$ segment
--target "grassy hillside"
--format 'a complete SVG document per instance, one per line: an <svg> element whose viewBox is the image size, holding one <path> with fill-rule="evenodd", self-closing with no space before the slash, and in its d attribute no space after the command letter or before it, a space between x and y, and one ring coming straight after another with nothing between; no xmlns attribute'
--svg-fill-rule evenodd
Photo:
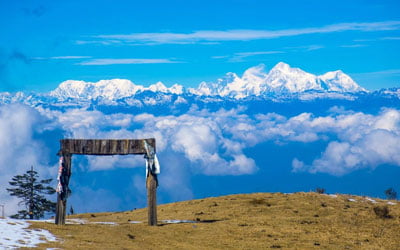
<svg viewBox="0 0 400 250"><path fill-rule="evenodd" d="M59 242L39 245L41 248L88 249L224 249L228 248L243 249L257 249L280 248L315 249L321 248L336 249L400 249L400 203L395 201L388 205L386 200L375 199L377 204L365 197L344 195L332 196L314 193L297 193L293 194L271 193L258 193L226 196L174 203L158 206L158 212L159 226L151 227L146 225L147 217L147 209L141 209L132 211L113 213L81 214L67 217L86 220L85 224L70 224L63 226L40 222L34 223L32 227L45 228L61 239ZM192 220L198 223L169 224L161 221L171 219ZM389 208L389 215L379 209L385 206ZM113 222L117 224L97 224L93 222ZM138 224L132 224L133 220L145 222Z"/></svg>

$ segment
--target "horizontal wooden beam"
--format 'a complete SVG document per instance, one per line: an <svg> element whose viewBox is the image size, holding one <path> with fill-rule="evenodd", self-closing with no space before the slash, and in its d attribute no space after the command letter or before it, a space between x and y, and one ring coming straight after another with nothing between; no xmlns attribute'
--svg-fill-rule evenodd
<svg viewBox="0 0 400 250"><path fill-rule="evenodd" d="M155 153L156 147L156 143L154 138L150 138L146 139L64 139L60 140L60 154L70 154L93 155L117 155L140 154L145 154L146 150L144 146L144 140L149 145L153 147Z"/></svg>

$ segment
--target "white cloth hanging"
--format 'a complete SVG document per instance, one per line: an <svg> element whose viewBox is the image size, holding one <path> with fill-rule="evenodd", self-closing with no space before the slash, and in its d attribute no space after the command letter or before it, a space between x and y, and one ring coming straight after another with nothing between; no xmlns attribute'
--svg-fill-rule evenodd
<svg viewBox="0 0 400 250"><path fill-rule="evenodd" d="M149 170L154 174L158 175L159 173L160 175L160 165L156 154L154 154L154 159L150 159L146 158L146 178L147 178Z"/></svg>
<svg viewBox="0 0 400 250"><path fill-rule="evenodd" d="M57 179L58 182L56 190L57 193L61 193L63 192L63 188L61 182L61 177L63 169L63 157L61 156L59 160L59 169Z"/></svg>
<svg viewBox="0 0 400 250"><path fill-rule="evenodd" d="M152 173L157 175L160 174L160 165L157 156L156 156L154 148L145 141L147 140L143 140L143 144L146 151L145 160L146 158L146 179L150 171Z"/></svg>

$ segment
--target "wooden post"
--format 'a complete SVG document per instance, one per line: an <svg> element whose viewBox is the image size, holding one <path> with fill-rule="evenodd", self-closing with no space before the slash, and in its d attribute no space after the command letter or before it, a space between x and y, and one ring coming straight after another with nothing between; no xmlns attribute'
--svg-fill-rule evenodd
<svg viewBox="0 0 400 250"><path fill-rule="evenodd" d="M150 172L149 172L146 180L148 208L148 225L152 226L156 226L157 224L157 207L156 196L157 182L156 175Z"/></svg>
<svg viewBox="0 0 400 250"><path fill-rule="evenodd" d="M64 225L65 223L65 216L66 206L66 202L65 202L61 199L61 195L59 194L57 194L56 214L55 219L55 224L60 225Z"/></svg>
<svg viewBox="0 0 400 250"><path fill-rule="evenodd" d="M60 225L64 225L65 223L66 214L67 206L67 201L69 189L68 186L71 173L71 154L63 154L63 160L64 158L63 167L63 174L65 179L64 180L65 182L63 187L65 190L60 194L59 192L57 195L56 213L55 220L55 224Z"/></svg>

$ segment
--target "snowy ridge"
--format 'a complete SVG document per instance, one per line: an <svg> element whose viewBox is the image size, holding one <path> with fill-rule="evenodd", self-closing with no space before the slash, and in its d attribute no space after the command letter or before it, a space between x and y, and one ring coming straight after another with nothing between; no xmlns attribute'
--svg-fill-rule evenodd
<svg viewBox="0 0 400 250"><path fill-rule="evenodd" d="M182 85L176 84L169 88L165 86L161 81L147 87L137 85L129 80L121 79L102 80L95 83L91 82L68 80L60 84L54 91L50 92L50 96L63 100L70 98L94 99L101 98L109 100L116 100L127 97L134 96L139 93L150 91L155 93L174 94L178 95L189 94L200 96L210 96L229 97L237 99L241 99L251 96L260 96L274 94L301 93L308 91L329 92L350 93L366 91L340 70L331 72L318 76L308 73L298 68L292 68L287 63L280 62L267 73L263 64L252 67L246 70L241 77L234 73L227 73L224 78L219 79L215 82L201 82L197 88L190 88L186 91Z"/></svg>
<svg viewBox="0 0 400 250"><path fill-rule="evenodd" d="M119 79L101 80L97 82L90 82L74 80L68 80L63 82L54 90L48 93L28 93L20 92L14 93L0 92L0 104L23 103L32 106L55 105L60 107L73 106L88 106L92 105L117 106L121 105L139 107L163 105L188 105L192 103L214 103L227 101L232 102L241 101L264 100L275 102L289 102L298 100L307 102L319 99L354 100L360 98L370 98L400 99L400 88L383 89L378 91L369 92L360 86L347 75L340 70L329 72L319 76L308 73L298 68L292 68L288 64L280 62L269 71L265 71L265 66L261 64L248 69L240 76L231 72L213 82L201 82L198 87L185 89L182 85L177 84L167 87L161 81L149 86L138 85L129 80Z"/></svg>
<svg viewBox="0 0 400 250"><path fill-rule="evenodd" d="M341 70L336 70L338 71L329 72L323 75L319 76L318 77L318 78L322 85L326 86L326 89L331 91L342 92L352 92L367 91L361 87L351 79L348 75L344 74Z"/></svg>
<svg viewBox="0 0 400 250"><path fill-rule="evenodd" d="M223 97L228 96L237 99L241 99L252 95L256 96L273 94L300 93L309 91L328 92L351 93L366 91L355 82L347 75L340 70L331 72L318 76L308 73L298 68L292 68L286 63L280 62L267 73L263 64L250 68L244 72L243 76L240 77L233 73L229 73L223 78L211 83L202 82L197 89L191 88L189 92L196 95L202 95L213 96L217 95Z"/></svg>
<svg viewBox="0 0 400 250"><path fill-rule="evenodd" d="M147 88L141 85L137 85L129 80L123 79L113 79L109 80L101 80L95 83L82 81L68 80L61 83L55 90L50 92L49 96L55 97L61 100L65 100L69 98L95 99L100 98L111 100L115 100L134 95L139 92L148 91L164 93L181 94L183 93L183 86L176 84L169 88L168 88L161 82L151 85Z"/></svg>

